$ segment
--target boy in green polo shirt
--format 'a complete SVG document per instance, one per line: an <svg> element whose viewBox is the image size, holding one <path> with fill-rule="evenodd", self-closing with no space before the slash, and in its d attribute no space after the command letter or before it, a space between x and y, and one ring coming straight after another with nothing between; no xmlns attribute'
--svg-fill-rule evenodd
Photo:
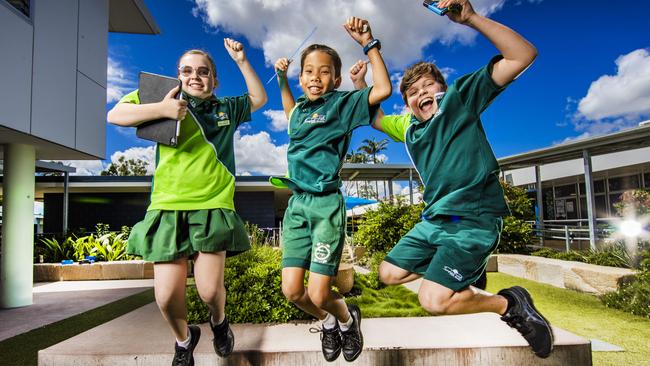
<svg viewBox="0 0 650 366"><path fill-rule="evenodd" d="M142 256L145 260L154 262L154 286L156 303L176 338L173 366L194 365L193 352L199 341L201 333L199 325L187 325L185 297L188 259L194 257L194 279L199 294L210 310L209 324L213 334L213 347L219 356L226 357L234 350L234 335L225 316L224 264L226 255L237 254L250 248L249 239L242 220L234 210L235 172L233 137L240 124L251 120L251 113L265 105L267 98L265 90L247 58L240 42L227 38L223 40L225 49L242 72L248 92L238 97L214 97L213 92L217 84L215 63L210 55L201 50L188 50L178 59L178 77L181 82L183 99L179 100L173 97L179 90L174 87L160 103L141 104L137 90L125 95L108 114L108 121L121 126L136 126L144 122L164 117L181 120L178 145L174 147L157 144L156 149L156 168L152 184L151 201L143 220L133 227L128 243L128 253Z"/></svg>
<svg viewBox="0 0 650 366"><path fill-rule="evenodd" d="M364 345L360 327L361 315L358 307L346 304L339 294L331 290L331 284L337 273L345 236L345 205L340 189L341 183L339 171L348 148L351 131L362 125L368 125L374 119L379 103L391 95L391 83L379 50L379 41L374 39L367 21L351 16L344 26L350 36L363 47L373 68L374 87L350 92L335 91L341 81L341 61L336 51L329 47L317 44L309 46L302 52L300 82L304 95L295 102L285 75L291 60L279 59L275 65L281 90L283 107L289 121L288 177L272 178L272 183L287 186L293 190L283 221L283 255L282 290L286 297L304 311L323 321L321 333L322 349L326 361L334 361L342 351L346 361L354 361L360 354ZM310 271L307 290L303 287L306 270Z"/></svg>
<svg viewBox="0 0 650 366"><path fill-rule="evenodd" d="M549 356L553 347L553 335L549 323L536 309L528 292L519 286L501 290L498 295L492 295L478 290L471 286L482 274L489 255L497 246L502 226L502 217L510 214L498 178L499 167L484 132L479 116L498 94L533 62L537 54L536 49L520 35L503 25L475 13L470 3L465 0L442 0L436 6L443 8L456 4L463 6L459 12L447 12L449 19L477 30L491 41L502 54L494 58L484 67L473 73L460 77L449 88L437 67L433 63L419 62L405 70L400 87L401 94L411 113L400 116L380 116L373 123L373 127L387 134L396 141L406 142L406 148L425 186L423 197L426 205L422 214L423 220L401 239L381 263L379 270L381 280L387 284L401 284L424 276L419 292L420 303L429 313L446 315L485 312L492 312L502 315L501 319L519 331L531 346L537 356L544 358ZM351 70L351 76L357 88L365 87L363 63L357 63Z"/></svg>

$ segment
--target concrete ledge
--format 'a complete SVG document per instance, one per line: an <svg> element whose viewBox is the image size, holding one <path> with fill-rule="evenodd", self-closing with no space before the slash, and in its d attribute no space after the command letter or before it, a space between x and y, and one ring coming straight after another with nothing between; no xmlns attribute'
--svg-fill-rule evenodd
<svg viewBox="0 0 650 366"><path fill-rule="evenodd" d="M600 295L617 290L620 283L636 273L630 269L594 265L578 262L532 256L511 254L498 254L498 271L503 273L551 285L556 287L575 290Z"/></svg>
<svg viewBox="0 0 650 366"><path fill-rule="evenodd" d="M140 260L126 261L100 262L89 264L78 265L80 264L63 265L56 263L34 264L34 282L68 281L89 280L109 280L132 279L149 279L153 278L153 263Z"/></svg>
<svg viewBox="0 0 650 366"><path fill-rule="evenodd" d="M398 366L403 365L536 365L591 365L591 349L589 341L555 327L555 350L548 359L536 358L522 337L493 314L483 313L470 315L412 318L388 318L366 319L362 321L365 343L363 352L354 365ZM124 365L153 366L170 364L173 356L173 337L156 306L152 303L114 320L39 352L38 365L45 366L74 365L78 366L91 365L120 366ZM349 365L342 357L333 363L327 363L321 354L319 336L308 332L312 323L292 323L275 325L263 325L241 324L233 325L236 341L234 353L227 359L221 359L214 352L211 342L212 335L206 323L201 325L202 336L195 352L196 366L219 365L281 365L285 366L324 365Z"/></svg>

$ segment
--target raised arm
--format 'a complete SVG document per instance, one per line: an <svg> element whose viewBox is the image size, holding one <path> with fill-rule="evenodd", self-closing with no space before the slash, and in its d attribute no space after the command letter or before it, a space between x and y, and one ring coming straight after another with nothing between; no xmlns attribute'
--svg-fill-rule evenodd
<svg viewBox="0 0 650 366"><path fill-rule="evenodd" d="M375 105L379 104L390 96L392 92L392 85L383 59L378 47L372 47L367 54L373 70L373 87L369 94L368 101L370 105ZM349 35L358 43L365 48L370 42L374 40L368 21L354 17L349 17L344 27Z"/></svg>
<svg viewBox="0 0 650 366"><path fill-rule="evenodd" d="M224 38L224 46L231 57L236 63L244 77L248 92L251 105L251 112L253 112L265 105L268 99L266 92L262 83L250 63L245 54L243 45L239 42L229 38Z"/></svg>
<svg viewBox="0 0 650 366"><path fill-rule="evenodd" d="M274 68L277 73L278 82L280 89L283 109L288 120L291 112L295 105L295 101L288 83L287 72L290 62L287 58L280 58L275 62Z"/></svg>
<svg viewBox="0 0 650 366"><path fill-rule="evenodd" d="M175 87L174 89L170 90L161 102L145 104L118 103L107 113L107 122L124 127L132 127L148 121L163 118L168 118L182 120L185 116L187 112L187 101L175 99L174 96L179 92L179 87Z"/></svg>
<svg viewBox="0 0 650 366"><path fill-rule="evenodd" d="M350 68L349 73L355 89L359 90L367 87L368 86L365 80L365 76L367 72L367 61L359 60ZM384 132L382 128L380 123L381 119L385 114L382 108L379 108L377 112L376 117L372 123L372 127L377 130Z"/></svg>
<svg viewBox="0 0 650 366"><path fill-rule="evenodd" d="M485 17L476 13L468 0L442 0L438 3L438 7L448 7L452 4L456 3L462 5L462 11L459 13L449 11L447 14L452 21L469 26L484 35L497 48L504 58L494 64L492 72L492 78L497 85L502 86L510 82L519 76L533 62L537 55L537 49L523 37L511 29L502 24Z"/></svg>

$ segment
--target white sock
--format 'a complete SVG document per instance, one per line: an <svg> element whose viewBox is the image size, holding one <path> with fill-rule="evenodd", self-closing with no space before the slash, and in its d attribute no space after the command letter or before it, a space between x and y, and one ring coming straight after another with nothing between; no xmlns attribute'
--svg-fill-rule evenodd
<svg viewBox="0 0 650 366"><path fill-rule="evenodd" d="M328 313L327 314L326 318L322 320L322 324L323 328L329 329L333 329L336 325L337 320L332 314Z"/></svg>
<svg viewBox="0 0 650 366"><path fill-rule="evenodd" d="M339 326L341 330L342 331L344 332L349 330L349 329L352 325L354 320L351 314L350 313L348 321L344 322L340 322L339 320Z"/></svg>
<svg viewBox="0 0 650 366"><path fill-rule="evenodd" d="M177 338L176 343L181 347L187 349L189 346L191 342L191 333L188 327L188 336L186 340L182 341L179 341Z"/></svg>

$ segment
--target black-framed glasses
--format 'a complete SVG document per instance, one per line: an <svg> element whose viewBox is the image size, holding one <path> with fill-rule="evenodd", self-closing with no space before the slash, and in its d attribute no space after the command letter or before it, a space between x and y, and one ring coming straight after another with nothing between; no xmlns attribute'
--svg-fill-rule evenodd
<svg viewBox="0 0 650 366"><path fill-rule="evenodd" d="M182 65L178 67L179 73L179 74L185 77L189 77L193 75L196 70L196 75L200 77L209 77L211 74L211 69L205 66L200 66L196 68L191 67L193 66Z"/></svg>

